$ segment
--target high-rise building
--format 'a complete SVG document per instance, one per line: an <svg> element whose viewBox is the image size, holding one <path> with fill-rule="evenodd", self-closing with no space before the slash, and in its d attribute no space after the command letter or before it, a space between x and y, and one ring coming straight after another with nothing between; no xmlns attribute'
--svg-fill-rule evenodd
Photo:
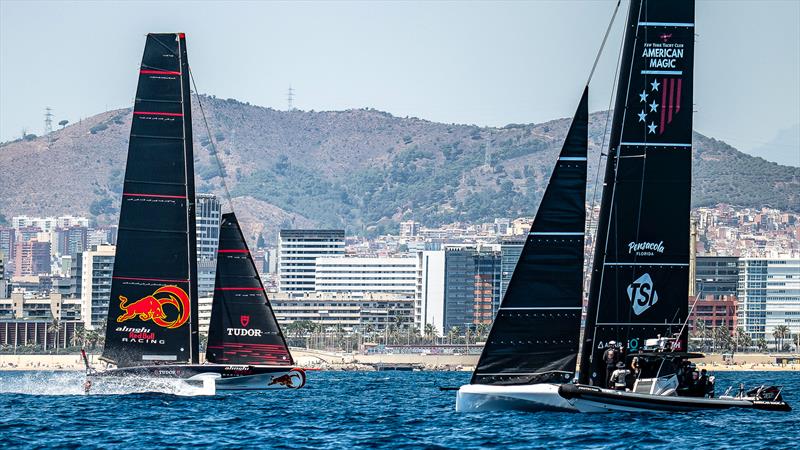
<svg viewBox="0 0 800 450"><path fill-rule="evenodd" d="M278 242L278 287L281 292L296 292L313 291L315 288L316 258L344 256L345 239L344 230L293 230L280 230Z"/></svg>
<svg viewBox="0 0 800 450"><path fill-rule="evenodd" d="M87 329L93 329L100 326L107 317L109 303L114 301L119 303L119 299L110 299L115 252L116 246L103 245L94 247L90 250L82 252L78 257L80 268L81 317Z"/></svg>
<svg viewBox="0 0 800 450"><path fill-rule="evenodd" d="M435 251L422 251L417 253L420 271L418 279L419 283L418 293L415 304L414 322L421 332L425 334L425 325L431 325L435 328L438 335L442 336L444 332L444 297L445 275L445 252L441 250Z"/></svg>
<svg viewBox="0 0 800 450"><path fill-rule="evenodd" d="M216 266L216 260L219 241L219 230L221 218L221 204L216 196L212 194L198 194L196 200L197 210L196 219L198 274L198 293L200 297L213 296Z"/></svg>
<svg viewBox="0 0 800 450"><path fill-rule="evenodd" d="M2 249L0 249L0 299L7 298L9 294L8 289L8 282L6 278L5 267L5 255Z"/></svg>
<svg viewBox="0 0 800 450"><path fill-rule="evenodd" d="M726 327L732 335L737 328L736 313L738 304L737 295L737 288L739 275L737 265L738 257L701 256L696 258L695 269L695 296L690 296L689 300L690 314L688 318L689 332L696 331L698 325L701 321L707 328Z"/></svg>
<svg viewBox="0 0 800 450"><path fill-rule="evenodd" d="M501 253L497 245L491 246L449 246L445 248L445 263L444 332L454 327L458 327L462 332L468 327L472 329L479 324L491 325L500 302Z"/></svg>
<svg viewBox="0 0 800 450"><path fill-rule="evenodd" d="M784 338L786 345L791 342L790 336L800 333L800 258L740 258L738 264L739 273L738 292L739 307L738 312L738 323L753 340L763 339L774 344L776 340L775 332L781 327L786 326L789 332Z"/></svg>
<svg viewBox="0 0 800 450"><path fill-rule="evenodd" d="M56 238L56 254L59 255L72 256L84 251L87 247L87 242L88 230L86 227L76 226L72 226L67 228L58 228L55 230Z"/></svg>
<svg viewBox="0 0 800 450"><path fill-rule="evenodd" d="M416 237L419 232L420 227L420 223L412 220L407 221L400 222L400 237Z"/></svg>
<svg viewBox="0 0 800 450"><path fill-rule="evenodd" d="M524 246L526 240L519 238L514 239L504 239L501 244L501 277L500 298L503 298L507 289L516 266Z"/></svg>
<svg viewBox="0 0 800 450"><path fill-rule="evenodd" d="M6 258L9 263L14 260L15 240L15 229L6 227L0 227L0 252L3 252Z"/></svg>
<svg viewBox="0 0 800 450"><path fill-rule="evenodd" d="M51 268L51 260L50 256L51 247L50 242L42 242L34 239L27 241L19 241L16 243L15 256L15 270L14 274L17 276L26 276L44 274L49 273Z"/></svg>

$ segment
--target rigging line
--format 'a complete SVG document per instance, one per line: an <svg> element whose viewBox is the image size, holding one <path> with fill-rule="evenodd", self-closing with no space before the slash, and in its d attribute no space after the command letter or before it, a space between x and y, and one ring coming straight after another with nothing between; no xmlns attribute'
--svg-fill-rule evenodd
<svg viewBox="0 0 800 450"><path fill-rule="evenodd" d="M633 60L632 58L628 72L627 84L625 88L625 97L623 105L620 135L619 137L620 143L617 144L615 158L611 158L611 150L609 147L609 157L607 160L607 164L614 162L614 177L612 181L611 192L611 197L609 203L609 211L607 217L608 221L603 252L603 265L600 270L600 278L596 303L595 323L598 322L600 311L600 304L602 297L602 288L605 276L605 263L607 259L609 236L611 229L612 215L616 213L614 206L615 202L619 165L619 156L621 153L621 144L623 135L628 103L628 97L630 93L631 78L633 71ZM637 33L634 37L632 46L634 52L638 40L638 29ZM596 326L592 338L592 343L596 342L597 338L597 330ZM642 18L641 4L638 11L637 23ZM614 219L615 227L618 227L618 221ZM623 37L623 47L626 37ZM626 24L630 18L626 17ZM592 350L592 357L595 351ZM619 113L615 110L615 114Z"/></svg>
<svg viewBox="0 0 800 450"><path fill-rule="evenodd" d="M597 201L598 186L600 170L603 157L603 150L606 144L606 140L608 136L608 127L611 117L612 103L615 97L615 92L619 74L621 57L623 52L624 44L624 35L620 42L617 62L615 68L615 73L612 82L611 94L609 98L604 125L604 130L599 153L593 191L591 200L588 226L586 231L588 236L594 222L594 211ZM597 246L593 244L589 260L593 261ZM619 1L612 17L612 23L619 7ZM606 152L611 153L610 147ZM596 235L591 240L595 241ZM609 35L607 31L606 37Z"/></svg>
<svg viewBox="0 0 800 450"><path fill-rule="evenodd" d="M207 133L210 144L212 148L211 149L214 155L220 172L220 176L227 200L231 208L231 212L235 214L234 205L226 180L226 173L218 152L216 144L211 133L201 100L194 76L190 68L187 69L194 88L195 94Z"/></svg>
<svg viewBox="0 0 800 450"><path fill-rule="evenodd" d="M594 62L588 78L586 84L589 85L598 64L607 40L611 30L621 3L621 0L618 0L605 34L600 47L598 51Z"/></svg>
<svg viewBox="0 0 800 450"><path fill-rule="evenodd" d="M700 288L696 296L691 308L688 313L683 325L680 330L678 336L678 340L683 335L684 330L688 324L689 318L693 312L698 302L702 295L703 291L703 285L701 281ZM688 351L688 345L689 339L687 334L687 343L685 351L689 352ZM674 345L672 350L670 351L674 351Z"/></svg>

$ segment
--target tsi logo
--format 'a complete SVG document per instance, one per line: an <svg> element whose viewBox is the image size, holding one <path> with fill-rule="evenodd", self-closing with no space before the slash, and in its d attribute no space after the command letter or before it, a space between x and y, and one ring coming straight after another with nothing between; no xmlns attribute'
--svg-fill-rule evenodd
<svg viewBox="0 0 800 450"><path fill-rule="evenodd" d="M631 302L634 313L638 316L648 309L653 305L657 303L658 297L653 285L652 279L648 273L646 273L627 286L627 291L628 297Z"/></svg>

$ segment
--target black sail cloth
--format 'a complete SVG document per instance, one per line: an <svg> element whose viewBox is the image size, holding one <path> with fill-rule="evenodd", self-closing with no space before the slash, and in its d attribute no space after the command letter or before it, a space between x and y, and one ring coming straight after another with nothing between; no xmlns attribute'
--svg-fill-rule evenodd
<svg viewBox="0 0 800 450"><path fill-rule="evenodd" d="M511 385L553 381L562 382L572 380L578 352L582 299L587 151L588 131L588 86L583 94L523 249L496 317L472 379L471 384L488 384Z"/></svg>
<svg viewBox="0 0 800 450"><path fill-rule="evenodd" d="M237 220L233 213L223 215L221 224L215 286L206 358L208 362L223 364L280 365L293 365L293 361L285 340L269 303L267 296Z"/></svg>
<svg viewBox="0 0 800 450"><path fill-rule="evenodd" d="M689 251L689 222L691 175L694 26L694 1L635 0L631 2L623 51L597 235L579 377L581 383L600 384L605 371L601 356L610 341L618 341L629 353L641 348L645 339L680 334L675 350L686 350L686 333L683 327L688 315Z"/></svg>
<svg viewBox="0 0 800 450"><path fill-rule="evenodd" d="M187 55L184 34L148 34L141 66L134 110L120 212L119 229L107 319L103 358L123 367L161 362L197 362L196 267L194 204L193 160Z"/></svg>

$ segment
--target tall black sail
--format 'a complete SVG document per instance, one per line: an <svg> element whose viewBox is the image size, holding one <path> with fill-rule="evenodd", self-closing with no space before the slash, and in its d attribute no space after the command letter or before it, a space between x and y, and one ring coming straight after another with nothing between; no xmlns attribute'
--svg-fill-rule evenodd
<svg viewBox="0 0 800 450"><path fill-rule="evenodd" d="M598 384L606 372L600 356L610 341L615 340L630 352L641 347L645 339L680 333L688 314L690 187L691 183L693 54L694 46L694 0L633 0L630 7L620 71L592 272L585 335L581 355L579 382ZM686 335L684 331L676 346L680 350L686 350Z"/></svg>
<svg viewBox="0 0 800 450"><path fill-rule="evenodd" d="M206 358L208 362L224 364L284 365L293 365L293 361L287 345L273 312L252 257L249 251L237 220L233 213L223 215L221 224L214 297L213 301Z"/></svg>
<svg viewBox="0 0 800 450"><path fill-rule="evenodd" d="M587 149L588 133L588 86L584 92L526 241L471 381L472 384L529 384L543 382L565 382L571 380L574 374L578 352L582 303Z"/></svg>
<svg viewBox="0 0 800 450"><path fill-rule="evenodd" d="M195 204L189 78L185 38L183 33L148 34L141 66L135 102L120 213L119 229L106 328L106 338L103 357L121 367L157 363L198 362L197 319L196 245L194 209Z"/></svg>

